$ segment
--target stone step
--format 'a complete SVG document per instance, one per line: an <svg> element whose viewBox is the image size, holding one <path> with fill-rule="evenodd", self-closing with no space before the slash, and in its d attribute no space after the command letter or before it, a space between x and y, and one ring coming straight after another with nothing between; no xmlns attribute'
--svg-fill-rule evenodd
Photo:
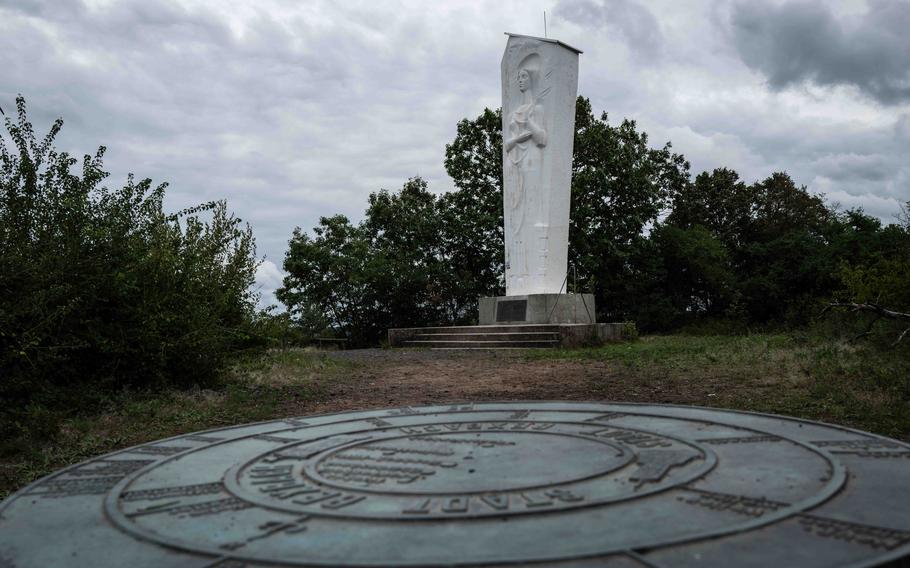
<svg viewBox="0 0 910 568"><path fill-rule="evenodd" d="M500 341L496 340L486 341L470 341L466 340L458 341L434 340L406 340L403 346L408 347L445 348L447 349L458 348L539 348L553 348L559 345L559 340L534 340L512 341Z"/></svg>
<svg viewBox="0 0 910 568"><path fill-rule="evenodd" d="M411 330L420 334L461 333L525 333L538 332L559 333L560 324L516 324L512 325L459 326L415 328L406 328L401 331L407 331Z"/></svg>
<svg viewBox="0 0 910 568"><path fill-rule="evenodd" d="M533 341L544 340L559 341L559 334L555 332L476 332L474 333L439 333L429 334L421 333L414 335L411 340L424 341L440 341L444 340L449 341L522 341L529 340Z"/></svg>

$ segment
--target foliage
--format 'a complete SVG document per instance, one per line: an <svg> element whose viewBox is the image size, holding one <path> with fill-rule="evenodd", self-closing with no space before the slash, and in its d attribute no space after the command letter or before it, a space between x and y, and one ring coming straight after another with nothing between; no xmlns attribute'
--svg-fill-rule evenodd
<svg viewBox="0 0 910 568"><path fill-rule="evenodd" d="M450 280L446 290L454 304L454 322L468 323L477 313L478 298L504 294L503 188L502 118L500 109L493 111L485 109L483 113L472 121L465 119L458 123L456 137L446 148L445 168L458 190L443 195L440 202L440 212Z"/></svg>
<svg viewBox="0 0 910 568"><path fill-rule="evenodd" d="M583 289L594 292L599 316L605 321L627 319L634 314L637 292L634 288L635 269L629 261L645 246L643 232L654 225L673 194L679 193L688 181L688 164L681 155L672 153L669 142L659 149L649 148L647 134L638 131L634 121L624 120L618 127L610 126L605 112L600 119L595 118L589 100L579 97L576 104L576 131L574 148L570 236L570 262L578 269Z"/></svg>
<svg viewBox="0 0 910 568"><path fill-rule="evenodd" d="M632 120L611 125L606 114L596 117L588 100L579 96L576 107L567 290L595 293L599 321L635 321L643 332L718 328L742 331L755 328L793 328L808 325L832 298L888 303L899 308L910 302L910 251L908 224L885 226L859 209L841 212L781 171L748 185L732 169L720 168L690 178L688 162L667 144L655 149ZM454 141L446 147L445 166L457 189L435 198L421 180L410 180L398 195L383 191L371 196L365 220L355 228L346 219L323 220L312 238L297 230L285 266L291 276L281 297L299 319L306 313L321 314L360 345L377 341L387 327L474 323L478 297L503 294L502 111L485 109L476 119L459 121Z"/></svg>
<svg viewBox="0 0 910 568"><path fill-rule="evenodd" d="M321 314L339 333L348 337L355 346L377 343L388 328L433 324L451 320L459 311L457 295L451 291L457 281L453 280L446 260L441 222L446 216L440 212L441 200L427 190L426 181L413 177L397 194L384 190L370 195L364 221L355 226L344 215L321 219L312 237L297 228L291 240L284 264L287 275L277 295L295 317L316 313Z"/></svg>
<svg viewBox="0 0 910 568"><path fill-rule="evenodd" d="M251 328L256 297L250 290L257 262L252 232L228 212L224 202L210 202L169 216L164 211L165 184L153 187L150 180L135 181L131 175L124 187L112 191L100 185L107 175L102 164L104 149L84 158L79 172L72 171L77 160L54 149L53 142L63 123L58 119L43 139L37 138L27 116L24 98L17 98L18 119L4 121L11 144L0 138L0 395L6 401L43 401L64 387L73 391L88 383L103 391L131 386L190 385L211 380L233 352L254 342Z"/></svg>

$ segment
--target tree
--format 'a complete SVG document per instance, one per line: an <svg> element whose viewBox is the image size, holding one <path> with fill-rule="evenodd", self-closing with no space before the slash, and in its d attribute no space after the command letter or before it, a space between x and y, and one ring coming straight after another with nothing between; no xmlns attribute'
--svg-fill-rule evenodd
<svg viewBox="0 0 910 568"><path fill-rule="evenodd" d="M452 279L449 267L453 265L446 256L443 222L445 218L439 198L428 191L426 182L419 178L413 178L404 184L400 192L394 194L384 190L369 196L369 204L362 227L370 241L370 280L377 303L382 306L384 327L404 327L433 324L451 320L457 311L456 300L460 283Z"/></svg>
<svg viewBox="0 0 910 568"><path fill-rule="evenodd" d="M364 220L355 227L345 216L321 218L312 238L298 228L294 233L283 265L288 275L276 295L297 318L316 309L356 346L375 344L390 327L419 326L450 321L458 311L452 299L450 269L444 253L441 222L446 217L440 214L440 200L427 190L426 181L413 177L396 194L384 190L371 194Z"/></svg>
<svg viewBox="0 0 910 568"><path fill-rule="evenodd" d="M712 173L704 172L695 177L694 183L684 185L672 196L671 211L664 223L684 229L691 229L697 226L704 227L723 243L728 251L736 251L742 245L752 218L753 201L751 192L735 171L724 168L717 168Z"/></svg>
<svg viewBox="0 0 910 568"><path fill-rule="evenodd" d="M472 121L465 119L459 122L455 139L446 146L445 168L458 190L446 194L441 198L440 209L443 217L445 248L449 263L451 284L446 290L454 304L454 320L466 322L476 318L478 298L504 294L503 185L502 117L500 109L493 111L485 109L483 113Z"/></svg>
<svg viewBox="0 0 910 568"><path fill-rule="evenodd" d="M578 96L576 108L569 257L576 268L584 291L594 291L601 317L621 318L630 315L636 290L626 284L631 270L629 259L643 242L643 230L656 222L671 197L688 182L688 166L683 157L671 152L669 144L660 149L649 148L646 134L638 132L634 121L624 121L617 127L609 126L606 113L595 119L589 100ZM463 306L481 295L503 294L502 168L501 110L486 110L473 121L461 120L454 142L447 146L446 167L458 190L444 197L452 218L446 223L451 240L449 250L460 280L470 283L461 289Z"/></svg>
<svg viewBox="0 0 910 568"><path fill-rule="evenodd" d="M624 319L633 315L634 307L640 304L637 288L631 278L633 269L630 260L646 241L645 231L656 223L672 196L683 190L689 179L689 165L682 156L672 152L669 142L659 149L649 148L647 134L638 131L634 121L625 120L617 127L610 126L606 112L597 120L587 99L579 97L576 106L569 258L578 270L584 291L595 292L599 318L603 321Z"/></svg>

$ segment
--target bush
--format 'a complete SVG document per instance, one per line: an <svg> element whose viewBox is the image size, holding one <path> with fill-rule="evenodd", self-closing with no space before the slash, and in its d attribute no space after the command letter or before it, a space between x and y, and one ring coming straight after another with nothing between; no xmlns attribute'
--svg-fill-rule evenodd
<svg viewBox="0 0 910 568"><path fill-rule="evenodd" d="M166 185L154 187L149 179L136 182L131 176L119 191L99 186L108 174L102 170L103 147L93 156L85 155L80 172L71 171L78 161L52 147L63 121L58 119L43 140L37 139L27 118L24 98L17 97L18 120L5 119L10 144L0 135L0 399L14 403L44 401L63 388L91 386L93 392L118 388L201 384L215 377L233 351L258 341L253 332L257 296L250 291L257 263L251 229L228 212L224 202L211 202L170 215L162 211Z"/></svg>

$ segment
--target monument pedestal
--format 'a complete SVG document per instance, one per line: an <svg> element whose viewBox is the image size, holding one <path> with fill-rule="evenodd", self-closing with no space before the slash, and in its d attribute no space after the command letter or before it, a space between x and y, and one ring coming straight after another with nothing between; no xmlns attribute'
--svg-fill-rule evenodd
<svg viewBox="0 0 910 568"><path fill-rule="evenodd" d="M594 294L562 294L549 293L545 294L534 294L479 298L479 325L516 324L592 324L596 323Z"/></svg>

